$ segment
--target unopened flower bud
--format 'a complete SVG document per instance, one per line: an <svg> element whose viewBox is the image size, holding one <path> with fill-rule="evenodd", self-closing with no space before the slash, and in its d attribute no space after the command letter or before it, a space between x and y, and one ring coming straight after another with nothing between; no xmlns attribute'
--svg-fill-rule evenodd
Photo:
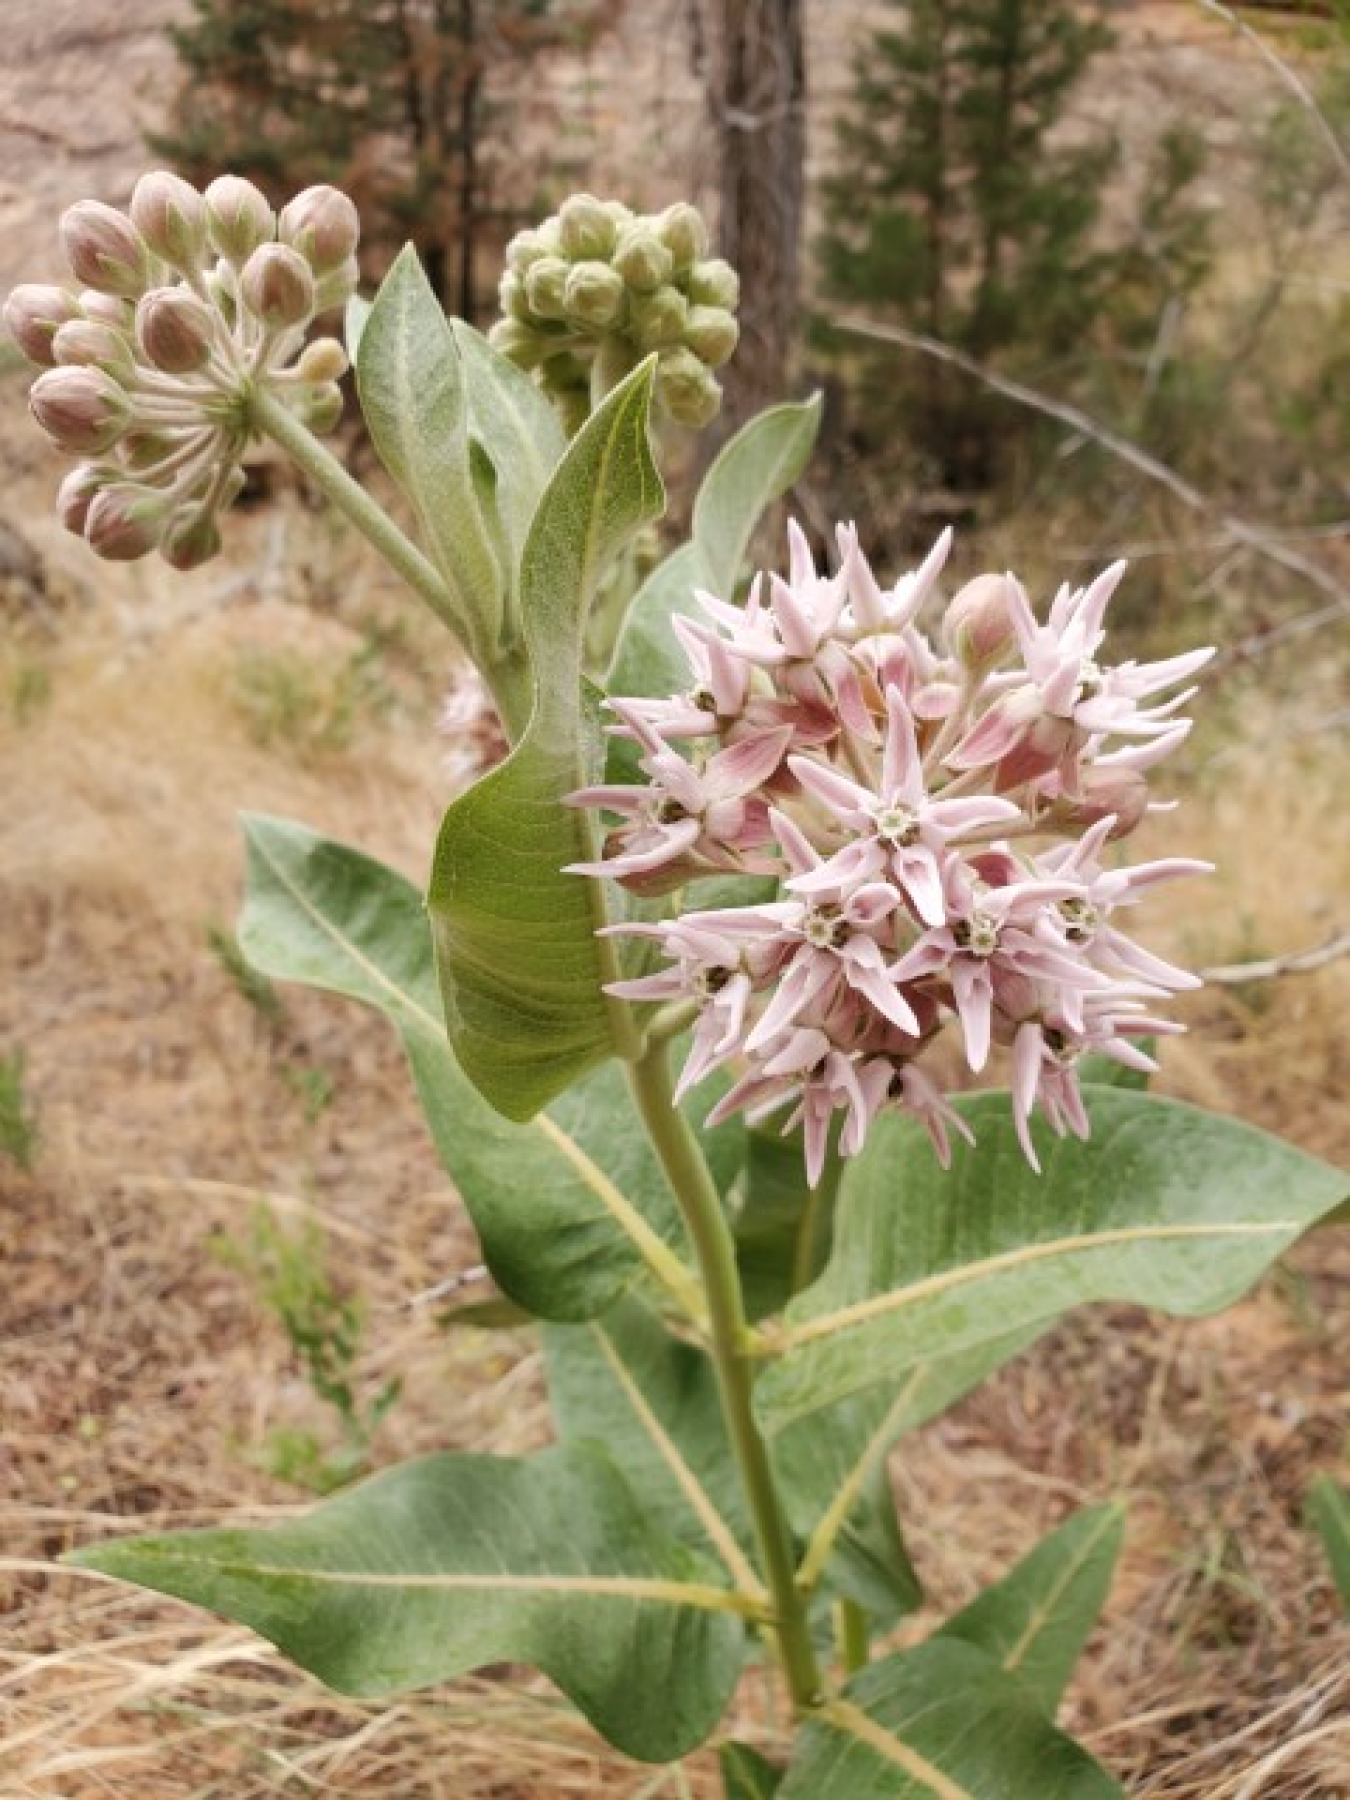
<svg viewBox="0 0 1350 1800"><path fill-rule="evenodd" d="M557 228L560 247L564 256L574 260L607 259L614 248L618 227L616 221L602 202L589 194L581 193L570 196L564 201L557 216Z"/></svg>
<svg viewBox="0 0 1350 1800"><path fill-rule="evenodd" d="M501 277L498 289L499 303L504 316L528 326L534 317L528 298L524 276L509 269Z"/></svg>
<svg viewBox="0 0 1350 1800"><path fill-rule="evenodd" d="M44 284L22 284L14 289L6 301L3 314L6 326L18 348L29 361L47 367L53 366L56 360L52 347L53 338L59 327L79 317L79 310L73 297L60 287Z"/></svg>
<svg viewBox="0 0 1350 1800"><path fill-rule="evenodd" d="M683 342L710 368L721 367L733 353L739 340L740 330L734 314L724 308L705 305L696 305L689 308Z"/></svg>
<svg viewBox="0 0 1350 1800"><path fill-rule="evenodd" d="M58 517L65 529L82 536L91 503L106 479L105 472L94 465L85 463L78 465L66 475L58 490L56 508Z"/></svg>
<svg viewBox="0 0 1350 1800"><path fill-rule="evenodd" d="M983 574L964 585L949 603L943 622L943 634L948 648L968 670L986 669L1001 659L1015 641L1009 580L1005 575Z"/></svg>
<svg viewBox="0 0 1350 1800"><path fill-rule="evenodd" d="M84 524L84 536L96 554L107 560L133 561L147 554L160 544L171 503L162 492L130 483L118 483L103 488L92 498Z"/></svg>
<svg viewBox="0 0 1350 1800"><path fill-rule="evenodd" d="M1076 798L1060 798L1044 816L1044 821L1060 829L1079 830L1095 824L1108 815L1114 816L1115 822L1109 833L1109 841L1129 835L1140 823L1148 812L1149 788L1145 775L1135 768L1093 764L1081 771Z"/></svg>
<svg viewBox="0 0 1350 1800"><path fill-rule="evenodd" d="M549 242L542 230L522 230L514 235L506 246L505 261L508 271L522 277L533 263L545 257L557 254L558 244Z"/></svg>
<svg viewBox="0 0 1350 1800"><path fill-rule="evenodd" d="M184 287L154 289L138 304L136 326L137 339L146 358L154 367L165 373L182 374L199 370L209 359L215 327L214 315L207 303Z"/></svg>
<svg viewBox="0 0 1350 1800"><path fill-rule="evenodd" d="M99 201L87 200L76 203L62 215L59 230L67 258L77 278L91 289L107 294L126 297L140 296L150 280L150 259L148 247L138 230L122 212Z"/></svg>
<svg viewBox="0 0 1350 1800"><path fill-rule="evenodd" d="M254 251L243 268L240 278L240 295L247 309L272 331L303 325L313 315L316 291L314 277L307 262L296 250L278 243L265 243Z"/></svg>
<svg viewBox="0 0 1350 1800"><path fill-rule="evenodd" d="M132 408L123 390L103 372L89 367L54 368L38 376L30 390L29 403L36 420L61 448L76 454L98 456L110 449L133 419Z"/></svg>
<svg viewBox="0 0 1350 1800"><path fill-rule="evenodd" d="M201 566L218 554L221 548L221 536L213 514L194 509L175 518L164 533L159 547L162 556L177 571L186 572Z"/></svg>
<svg viewBox="0 0 1350 1800"><path fill-rule="evenodd" d="M614 326L621 318L626 298L626 289L622 277L604 261L590 260L575 263L568 273L564 289L564 306L568 322L596 331L604 331Z"/></svg>
<svg viewBox="0 0 1350 1800"><path fill-rule="evenodd" d="M245 262L259 246L272 240L275 234L274 214L264 195L254 184L239 176L225 175L212 180L204 195L209 239L219 254L236 263Z"/></svg>
<svg viewBox="0 0 1350 1800"><path fill-rule="evenodd" d="M688 319L688 305L683 295L673 285L664 285L649 295L633 297L630 312L631 330L636 344L644 352L663 348L681 342Z"/></svg>
<svg viewBox="0 0 1350 1800"><path fill-rule="evenodd" d="M329 383L339 381L349 368L349 360L344 346L335 338L325 337L314 340L304 349L296 365L296 373L301 381L313 383Z"/></svg>
<svg viewBox="0 0 1350 1800"><path fill-rule="evenodd" d="M111 325L101 321L77 318L61 326L51 341L55 364L64 367L88 366L103 369L124 385L134 379L134 361L129 342L123 333Z"/></svg>
<svg viewBox="0 0 1350 1800"><path fill-rule="evenodd" d="M78 311L86 318L98 320L128 331L134 323L134 303L129 299L124 299L93 290L85 290L77 296Z"/></svg>
<svg viewBox="0 0 1350 1800"><path fill-rule="evenodd" d="M524 278L525 295L531 312L539 318L562 320L566 313L566 288L570 265L558 257L547 257L534 262L527 271Z"/></svg>
<svg viewBox="0 0 1350 1800"><path fill-rule="evenodd" d="M660 352L655 379L655 396L658 403L674 421L694 429L700 429L710 424L720 408L722 393L719 383L695 354L683 345Z"/></svg>
<svg viewBox="0 0 1350 1800"><path fill-rule="evenodd" d="M550 348L549 340L528 324L512 315L496 322L488 332L488 340L492 347L519 367L528 370L538 367Z"/></svg>
<svg viewBox="0 0 1350 1800"><path fill-rule="evenodd" d="M360 236L359 214L351 199L335 187L320 185L305 189L283 207L278 220L278 235L281 242L297 250L308 262L316 274L322 275L341 268L356 252Z"/></svg>
<svg viewBox="0 0 1350 1800"><path fill-rule="evenodd" d="M655 225L657 235L671 253L675 274L682 275L707 254L708 242L707 228L699 210L687 202L677 202L667 208L657 219Z"/></svg>
<svg viewBox="0 0 1350 1800"><path fill-rule="evenodd" d="M206 207L202 195L189 183L170 171L149 172L138 180L129 207L131 218L151 250L178 270L187 273L199 267L207 249L207 228Z"/></svg>
<svg viewBox="0 0 1350 1800"><path fill-rule="evenodd" d="M636 221L621 232L612 257L613 266L636 293L651 293L669 281L673 272L674 262L671 252L651 228L644 221Z"/></svg>
<svg viewBox="0 0 1350 1800"><path fill-rule="evenodd" d="M314 306L315 313L321 313L334 308L343 307L356 291L360 280L360 270L357 258L353 255L335 268L324 273L318 280L315 291Z"/></svg>
<svg viewBox="0 0 1350 1800"><path fill-rule="evenodd" d="M344 405L342 391L336 382L328 382L303 391L302 397L297 401L296 409L303 422L316 434L322 435L334 429L340 421Z"/></svg>
<svg viewBox="0 0 1350 1800"><path fill-rule="evenodd" d="M696 263L690 271L687 283L687 293L692 304L709 306L734 311L740 303L740 279L732 265L719 257Z"/></svg>

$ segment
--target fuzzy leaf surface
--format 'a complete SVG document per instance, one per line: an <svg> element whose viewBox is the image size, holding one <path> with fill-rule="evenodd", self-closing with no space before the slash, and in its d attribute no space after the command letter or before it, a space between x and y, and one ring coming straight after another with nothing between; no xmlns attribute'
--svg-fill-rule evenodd
<svg viewBox="0 0 1350 1800"><path fill-rule="evenodd" d="M181 1532L109 1542L76 1554L78 1564L202 1605L252 1628L335 1690L368 1698L400 1693L497 1661L529 1662L551 1678L609 1741L633 1756L660 1762L687 1754L711 1732L729 1700L742 1660L744 1625L715 1570L651 1529L615 1466L598 1454L571 1449L518 1459L456 1453L427 1456L379 1474L296 1520L265 1528Z"/></svg>
<svg viewBox="0 0 1350 1800"><path fill-rule="evenodd" d="M526 1120L613 1050L610 1013L601 985L613 976L612 953L594 934L606 916L598 882L562 872L566 865L597 855L597 830L589 813L565 805L567 795L597 779L605 761L597 695L582 679L585 620L601 573L637 529L660 514L665 498L647 439L652 370L649 362L618 386L573 441L549 481L532 521L521 564L521 610L535 681L535 704L526 732L509 757L451 805L442 824L428 897L450 1040L466 1073L494 1107L511 1119Z"/></svg>
<svg viewBox="0 0 1350 1800"><path fill-rule="evenodd" d="M973 1149L960 1143L949 1172L940 1170L915 1122L883 1118L865 1151L843 1174L832 1257L821 1278L788 1306L773 1363L757 1389L763 1416L773 1432L878 1386L893 1393L909 1372L937 1358L991 1353L1086 1302L1120 1299L1188 1317L1219 1309L1247 1290L1300 1233L1344 1199L1350 1180L1338 1171L1258 1130L1178 1103L1125 1089L1097 1088L1088 1095L1094 1135L1087 1145L1037 1133L1044 1174L1038 1177L1019 1153L1006 1095L984 1093L961 1103L981 1142Z"/></svg>
<svg viewBox="0 0 1350 1800"><path fill-rule="evenodd" d="M382 1011L404 1043L438 1155L465 1199L496 1281L510 1297L538 1316L577 1319L606 1310L631 1284L644 1264L632 1236L648 1232L659 1250L682 1239L675 1201L643 1135L628 1128L631 1107L621 1072L614 1065L594 1072L528 1125L511 1124L493 1109L457 1066L442 1023L425 909L414 886L366 855L289 822L254 815L245 820L249 878L239 937L244 954L262 973L342 994Z"/></svg>

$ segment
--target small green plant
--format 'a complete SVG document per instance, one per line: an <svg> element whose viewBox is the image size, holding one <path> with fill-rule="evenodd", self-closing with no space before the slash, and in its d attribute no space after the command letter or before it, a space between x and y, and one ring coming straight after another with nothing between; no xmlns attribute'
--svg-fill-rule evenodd
<svg viewBox="0 0 1350 1800"><path fill-rule="evenodd" d="M330 1071L318 1065L291 1064L282 1069L282 1078L300 1102L306 1123L311 1126L317 1123L332 1104L336 1090L335 1081Z"/></svg>
<svg viewBox="0 0 1350 1800"><path fill-rule="evenodd" d="M21 1047L0 1057L0 1151L27 1173L35 1167L40 1141L40 1131L36 1107L26 1088L26 1053Z"/></svg>
<svg viewBox="0 0 1350 1800"><path fill-rule="evenodd" d="M52 687L50 670L44 663L22 655L12 668L10 676L10 702L13 719L21 727L30 723L45 710L50 702Z"/></svg>
<svg viewBox="0 0 1350 1800"><path fill-rule="evenodd" d="M284 1226L270 1207L258 1206L244 1235L220 1233L213 1246L221 1261L247 1278L266 1310L279 1321L314 1394L332 1413L337 1430L337 1445L325 1447L323 1435L311 1427L280 1426L268 1434L265 1464L274 1475L316 1493L328 1493L367 1470L373 1437L401 1391L397 1378L387 1382L369 1399L362 1398L355 1378L364 1338L365 1312L359 1297L340 1291L330 1272L325 1234L312 1220L295 1230Z"/></svg>
<svg viewBox="0 0 1350 1800"><path fill-rule="evenodd" d="M303 760L339 755L351 748L363 718L385 716L393 698L378 672L379 642L372 637L336 667L320 667L295 650L252 647L242 652L234 669L233 694L251 736L260 749L287 749Z"/></svg>

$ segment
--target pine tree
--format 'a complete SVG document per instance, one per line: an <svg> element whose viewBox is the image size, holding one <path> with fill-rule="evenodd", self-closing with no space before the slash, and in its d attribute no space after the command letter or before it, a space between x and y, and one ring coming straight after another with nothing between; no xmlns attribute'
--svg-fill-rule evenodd
<svg viewBox="0 0 1350 1800"><path fill-rule="evenodd" d="M378 274L399 242L412 237L442 298L468 317L475 311L474 262L485 235L498 245L534 210L538 173L513 143L510 159L492 148L510 134L503 102L488 97L492 71L595 32L606 7L583 0L192 0L193 18L170 31L185 77L170 129L150 137L151 147L188 178L202 180L226 169L249 176L278 201L310 182L332 182L349 192L361 208L370 273Z"/></svg>
<svg viewBox="0 0 1350 1800"><path fill-rule="evenodd" d="M1076 0L887 0L898 21L868 37L856 61L852 90L837 125L835 168L825 187L827 225L820 246L825 290L833 300L863 304L873 316L892 318L982 360L1017 366L1081 353L1112 297L1141 284L1138 257L1103 248L1100 230L1103 194L1117 151L1110 139L1065 141L1055 130L1090 63L1112 40L1103 18ZM965 488L986 486L996 473L1007 418L960 375L931 362L924 365L902 405L940 480ZM896 364L890 359L887 384L894 401ZM1141 295L1131 311L1146 316L1148 295Z"/></svg>

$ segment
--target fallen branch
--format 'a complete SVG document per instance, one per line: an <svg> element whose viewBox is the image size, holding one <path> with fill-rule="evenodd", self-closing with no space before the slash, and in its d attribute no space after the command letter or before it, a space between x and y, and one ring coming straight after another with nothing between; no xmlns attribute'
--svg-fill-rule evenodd
<svg viewBox="0 0 1350 1800"><path fill-rule="evenodd" d="M1206 983L1237 985L1292 974L1311 973L1350 952L1350 930L1344 930L1320 945L1301 951L1244 963L1207 967L1197 971Z"/></svg>

